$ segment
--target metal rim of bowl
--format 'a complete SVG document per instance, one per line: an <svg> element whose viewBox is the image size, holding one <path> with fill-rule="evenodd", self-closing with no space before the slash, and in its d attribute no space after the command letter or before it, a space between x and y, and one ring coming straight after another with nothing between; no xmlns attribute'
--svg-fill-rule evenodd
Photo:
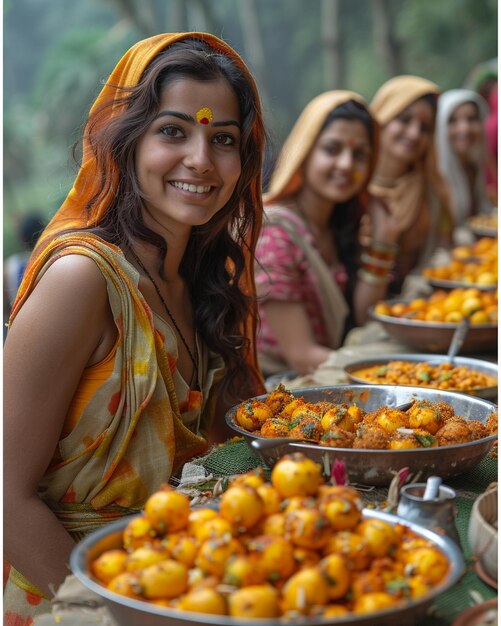
<svg viewBox="0 0 501 626"><path fill-rule="evenodd" d="M348 385L337 385L296 389L290 390L295 396L306 393L324 393L329 390L335 391L345 389L364 391L373 387L381 391L387 388L393 390L396 386L403 394L406 390L417 395L423 392L431 391L440 395L453 394L467 399L474 403L483 404L493 412L497 412L497 405L490 401L463 393L422 387L367 384ZM324 446L299 441L288 444L292 447L319 448L326 451L350 452L356 454L370 453L374 455L404 455L413 452L420 455L436 454L437 448L423 448L408 450L359 449ZM227 411L225 418L227 425L242 436L266 440L270 438L257 435L235 424L233 416L239 404ZM448 446L442 446L442 448L457 449L471 447L472 443L494 441L499 437L496 435L491 435L469 442ZM262 400L270 394L266 393L248 400Z"/></svg>
<svg viewBox="0 0 501 626"><path fill-rule="evenodd" d="M371 305L368 309L368 314L372 319L386 323L415 328L425 328L438 330L445 329L456 329L459 323L445 322L430 322L422 320L418 320L388 315L379 314L375 312L375 305ZM492 323L490 324L475 324L470 326L469 333L475 332L476 329L481 330L497 330L498 324ZM390 306L394 304L407 304L412 300L406 299L390 299L382 302Z"/></svg>
<svg viewBox="0 0 501 626"><path fill-rule="evenodd" d="M358 369L375 365L383 365L392 361L401 361L437 364L448 362L449 356L445 355L417 353L416 354L408 353L399 354L399 353L376 357L369 357L351 362L344 366L344 372L354 383L379 385L384 383L370 382L353 375L352 371ZM469 367L474 371L482 373L487 373L480 369L474 370L475 366L482 368L497 378L499 369L497 363L470 357L456 356L453 363L458 366ZM489 387L481 387L473 388L468 391L464 390L448 389L447 391L468 395L477 395L490 392L494 393L498 386L497 384ZM434 387L430 387L423 385L418 388L424 388L437 389Z"/></svg>
<svg viewBox="0 0 501 626"><path fill-rule="evenodd" d="M464 558L458 546L449 538L431 530L392 514L371 509L363 509L362 513L365 517L379 519L394 524L404 525L417 534L432 541L447 557L449 564L449 572L445 579L429 593L413 601L387 610L369 614L352 615L336 620L306 616L295 620L276 618L270 621L266 618L258 619L237 618L223 615L212 615L204 613L191 613L155 606L145 601L140 601L116 594L94 580L88 572L87 556L92 548L101 540L116 532L122 531L130 520L138 515L128 516L93 532L79 542L72 551L70 557L70 567L74 575L83 585L109 602L138 611L167 619L172 618L175 625L184 622L188 624L193 622L221 626L267 626L305 624L312 626L332 626L348 624L368 626L374 620L395 617L406 612L430 604L435 597L452 587L462 575L465 567Z"/></svg>
<svg viewBox="0 0 501 626"><path fill-rule="evenodd" d="M424 277L430 286L435 288L442 289L456 289L460 288L469 289L469 288L476 289L483 292L489 292L497 290L497 284L481 285L473 283L468 283L459 281L440 279L429 277Z"/></svg>

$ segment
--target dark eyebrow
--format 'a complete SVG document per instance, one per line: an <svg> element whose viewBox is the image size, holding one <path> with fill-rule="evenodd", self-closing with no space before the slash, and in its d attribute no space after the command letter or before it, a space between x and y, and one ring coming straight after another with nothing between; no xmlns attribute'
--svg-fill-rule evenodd
<svg viewBox="0 0 501 626"><path fill-rule="evenodd" d="M185 121L194 123L195 119L190 115L184 113L168 110L163 110L165 111L160 111L157 116L157 118L165 116L173 116Z"/></svg>
<svg viewBox="0 0 501 626"><path fill-rule="evenodd" d="M165 116L172 116L187 122L195 123L195 118L188 114L183 113L170 110L166 110L158 112L157 118ZM223 121L214 122L210 125L214 127L219 127L232 125L237 127L239 129L241 128L240 124L234 120L227 120Z"/></svg>
<svg viewBox="0 0 501 626"><path fill-rule="evenodd" d="M225 120L227 121L213 122L212 125L214 127L229 126L231 125L235 126L239 129L241 128L240 124L237 121L233 120Z"/></svg>

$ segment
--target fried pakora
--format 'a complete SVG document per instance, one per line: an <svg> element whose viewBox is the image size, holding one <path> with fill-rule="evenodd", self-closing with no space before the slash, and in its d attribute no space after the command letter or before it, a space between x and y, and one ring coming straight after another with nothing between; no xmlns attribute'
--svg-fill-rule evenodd
<svg viewBox="0 0 501 626"><path fill-rule="evenodd" d="M389 443L389 434L381 428L377 426L360 426L357 431L357 436L353 444L353 448L358 449L377 449L381 450L388 449Z"/></svg>
<svg viewBox="0 0 501 626"><path fill-rule="evenodd" d="M456 415L453 407L444 401L414 400L406 410L387 406L382 406L370 412L366 412L356 404L337 403L329 401L309 402L302 397L296 397L281 385L275 391L270 393L271 404L277 407L273 413L267 401L250 400L239 405L235 414L235 422L254 434L270 438L283 437L307 441L331 448L349 448L375 450L408 450L441 446L448 446L477 440L497 433L497 413L492 413L484 424L480 421Z"/></svg>
<svg viewBox="0 0 501 626"><path fill-rule="evenodd" d="M450 445L455 445L463 443L469 443L472 439L472 434L466 422L463 418L450 418L442 428L437 431L436 435L439 446Z"/></svg>
<svg viewBox="0 0 501 626"><path fill-rule="evenodd" d="M349 431L343 429L337 426L333 425L320 437L320 445L338 448L352 448L355 438L355 434Z"/></svg>

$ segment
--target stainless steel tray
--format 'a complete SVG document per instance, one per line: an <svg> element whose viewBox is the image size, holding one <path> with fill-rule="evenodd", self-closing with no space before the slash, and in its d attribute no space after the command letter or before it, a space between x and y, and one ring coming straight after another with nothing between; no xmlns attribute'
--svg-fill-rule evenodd
<svg viewBox="0 0 501 626"><path fill-rule="evenodd" d="M393 354L385 355L375 358L367 358L352 362L345 366L344 370L351 382L358 384L369 384L365 380L354 375L354 371L364 368L368 368L377 365L384 365L391 361L406 361L416 363L428 363L435 365L449 362L449 358L447 355L425 354L410 354ZM461 367L465 367L483 374L498 378L498 367L497 363L475 358L456 356L454 359L454 366ZM498 391L498 385L496 385L461 392L497 403ZM424 384L421 388L427 388ZM373 382L370 384L378 384Z"/></svg>
<svg viewBox="0 0 501 626"><path fill-rule="evenodd" d="M373 510L363 509L364 518L374 518L384 520L392 524L400 523L408 527L417 534L430 540L447 556L450 566L447 577L430 593L403 606L380 612L364 615L355 615L336 620L311 617L304 617L293 620L269 619L246 619L198 613L183 612L161 607L115 594L99 584L93 579L89 571L89 563L105 550L121 547L123 529L132 517L127 517L91 534L80 542L72 551L70 565L73 572L83 585L100 596L119 626L203 626L207 625L230 626L276 626L280 624L318 626L412 626L423 617L436 596L450 588L458 581L464 570L464 560L458 547L448 538L395 516Z"/></svg>
<svg viewBox="0 0 501 626"><path fill-rule="evenodd" d="M388 333L396 339L420 351L429 351L435 353L447 353L453 336L459 324L451 323L435 323L377 314L372 305L368 311L371 318L380 322ZM495 353L497 349L498 328L497 324L480 324L471 325L460 350L461 354L470 353ZM386 304L391 305L405 301L401 299L386 300Z"/></svg>
<svg viewBox="0 0 501 626"><path fill-rule="evenodd" d="M293 442L262 437L244 430L234 422L235 406L226 413L226 422L235 433L244 437L249 446L258 453L266 465L270 467L285 453L301 452L325 466L334 463L335 459L344 460L350 483L378 486L387 486L401 469L408 468L412 474L419 474L422 480L431 475L438 475L445 479L459 475L471 469L489 453L498 435L493 435L467 443L437 448L426 448L411 450L375 450L327 447L305 442ZM372 411L384 405L393 407L405 404L414 399L429 400L433 402L444 401L452 406L456 414L468 419L479 420L484 423L492 412L498 409L496 405L488 401L461 393L416 387L379 385L339 385L339 386L296 389L291 392L296 396L302 396L309 402L325 401L355 403L365 410ZM265 399L265 394L255 399ZM265 444L260 450L260 442ZM280 444L270 448L275 443Z"/></svg>

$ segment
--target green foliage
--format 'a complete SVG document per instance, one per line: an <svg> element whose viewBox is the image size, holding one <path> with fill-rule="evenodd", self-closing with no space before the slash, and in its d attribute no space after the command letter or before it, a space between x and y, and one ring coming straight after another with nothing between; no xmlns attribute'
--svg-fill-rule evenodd
<svg viewBox="0 0 501 626"><path fill-rule="evenodd" d="M433 0L420 0L400 3L401 7L397 14L398 35L405 43L405 48L408 72L424 75L437 83L443 91L461 86L471 68L479 62L497 56L497 11L496 2L491 0L452 0L437 2Z"/></svg>
<svg viewBox="0 0 501 626"><path fill-rule="evenodd" d="M66 33L47 54L44 64L35 84L32 100L34 110L44 109L47 121L44 131L54 141L67 141L69 137L77 139L76 130L83 125L90 107L111 71L123 52L132 42L130 38L111 36L107 28L96 26L85 30Z"/></svg>
<svg viewBox="0 0 501 626"><path fill-rule="evenodd" d="M145 36L149 24L153 34L171 30L177 5L185 9L188 29L200 29L203 24L214 23L213 32L225 39L245 57L245 25L241 22L240 4L248 0L182 0L182 6L174 0L90 0L81 3L68 0L5 0L4 5L4 254L11 252L15 242L11 235L11 215L34 207L52 215L70 187L74 173L70 166L70 147L78 137L89 107L120 55L135 41ZM389 0L396 37L402 50L403 72L421 75L437 82L442 89L460 86L471 69L480 62L497 56L497 0ZM266 77L256 76L259 86L268 92L267 120L276 151L305 104L324 89L321 0L255 0L266 62ZM373 0L340 0L341 47L345 73L343 88L353 89L370 99L380 84L390 77L389 71L375 46L373 30ZM210 8L210 16L203 16L203 6Z"/></svg>

